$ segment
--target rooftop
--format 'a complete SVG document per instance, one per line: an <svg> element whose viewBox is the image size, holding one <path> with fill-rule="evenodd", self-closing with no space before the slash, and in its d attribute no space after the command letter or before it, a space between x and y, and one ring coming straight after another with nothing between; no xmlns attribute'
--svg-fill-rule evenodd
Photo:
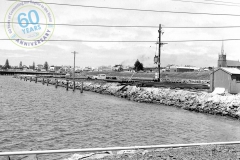
<svg viewBox="0 0 240 160"><path fill-rule="evenodd" d="M236 66L234 67L240 66L240 62L238 61L231 60L227 60L227 66Z"/></svg>
<svg viewBox="0 0 240 160"><path fill-rule="evenodd" d="M215 72L220 69L226 72L227 72L227 73L232 75L233 74L240 74L240 70L236 68L231 68L221 67L217 69L213 72ZM213 73L212 71L211 75Z"/></svg>

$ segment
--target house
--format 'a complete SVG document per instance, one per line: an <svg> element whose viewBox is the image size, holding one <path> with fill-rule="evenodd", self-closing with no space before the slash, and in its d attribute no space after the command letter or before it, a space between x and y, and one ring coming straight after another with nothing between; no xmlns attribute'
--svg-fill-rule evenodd
<svg viewBox="0 0 240 160"><path fill-rule="evenodd" d="M39 70L43 69L43 65L39 64L38 64L36 68L38 70Z"/></svg>
<svg viewBox="0 0 240 160"><path fill-rule="evenodd" d="M72 70L71 67L72 66L62 66L61 69L62 72L70 72Z"/></svg>
<svg viewBox="0 0 240 160"><path fill-rule="evenodd" d="M92 68L90 67L85 67L84 66L83 71L92 71Z"/></svg>
<svg viewBox="0 0 240 160"><path fill-rule="evenodd" d="M99 68L98 66L98 71L112 71L112 67L110 66L100 66Z"/></svg>
<svg viewBox="0 0 240 160"><path fill-rule="evenodd" d="M112 68L113 71L122 71L123 70L123 66L121 65L114 65Z"/></svg>
<svg viewBox="0 0 240 160"><path fill-rule="evenodd" d="M54 66L50 66L49 68L49 72L54 72L55 71L55 67Z"/></svg>
<svg viewBox="0 0 240 160"><path fill-rule="evenodd" d="M210 75L210 91L214 92L215 88L224 88L226 92L234 94L239 93L240 93L240 70L236 68L233 68L221 67L213 71Z"/></svg>
<svg viewBox="0 0 240 160"><path fill-rule="evenodd" d="M29 69L34 70L34 66L29 65Z"/></svg>
<svg viewBox="0 0 240 160"><path fill-rule="evenodd" d="M147 72L154 72L158 70L158 67L144 67L144 71Z"/></svg>
<svg viewBox="0 0 240 160"><path fill-rule="evenodd" d="M22 66L23 71L27 71L29 68L25 65Z"/></svg>
<svg viewBox="0 0 240 160"><path fill-rule="evenodd" d="M59 72L62 67L63 66L54 66L54 70L55 72Z"/></svg>

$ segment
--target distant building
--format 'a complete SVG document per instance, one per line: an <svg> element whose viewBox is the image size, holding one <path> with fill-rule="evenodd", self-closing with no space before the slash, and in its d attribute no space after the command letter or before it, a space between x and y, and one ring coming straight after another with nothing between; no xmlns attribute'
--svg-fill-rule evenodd
<svg viewBox="0 0 240 160"><path fill-rule="evenodd" d="M43 69L43 65L39 64L38 64L36 68L38 70L39 70Z"/></svg>
<svg viewBox="0 0 240 160"><path fill-rule="evenodd" d="M62 72L70 72L71 70L71 66L62 66L61 69Z"/></svg>
<svg viewBox="0 0 240 160"><path fill-rule="evenodd" d="M123 66L121 65L114 65L112 68L113 71L122 71L123 70Z"/></svg>
<svg viewBox="0 0 240 160"><path fill-rule="evenodd" d="M240 93L240 70L236 68L219 67L219 68L214 71L210 74L210 90L213 91L217 88L224 88L226 92L236 94L236 93Z"/></svg>
<svg viewBox="0 0 240 160"><path fill-rule="evenodd" d="M22 66L23 71L27 71L29 68L25 65Z"/></svg>
<svg viewBox="0 0 240 160"><path fill-rule="evenodd" d="M92 71L92 68L90 67L85 67L84 66L83 71L89 72L87 71Z"/></svg>
<svg viewBox="0 0 240 160"><path fill-rule="evenodd" d="M55 72L59 72L61 70L62 66L54 66L54 70Z"/></svg>
<svg viewBox="0 0 240 160"><path fill-rule="evenodd" d="M158 70L158 67L144 67L144 71L147 72L154 72Z"/></svg>
<svg viewBox="0 0 240 160"><path fill-rule="evenodd" d="M112 71L112 67L110 66L100 66L99 68L98 66L98 71Z"/></svg>
<svg viewBox="0 0 240 160"><path fill-rule="evenodd" d="M224 51L224 46L222 42L222 45L221 52L218 58L218 67L223 67L236 68L240 69L240 63L239 61L231 60L227 60L226 57L226 53Z"/></svg>
<svg viewBox="0 0 240 160"><path fill-rule="evenodd" d="M49 71L52 72L59 72L62 67L63 66L55 66L53 65L49 67Z"/></svg>
<svg viewBox="0 0 240 160"><path fill-rule="evenodd" d="M50 66L49 69L50 72L54 72L55 70L54 71L54 66Z"/></svg>
<svg viewBox="0 0 240 160"><path fill-rule="evenodd" d="M121 71L128 72L135 72L133 68L135 67L125 66L123 66L123 70Z"/></svg>
<svg viewBox="0 0 240 160"><path fill-rule="evenodd" d="M29 65L29 69L33 70L35 68L33 66Z"/></svg>
<svg viewBox="0 0 240 160"><path fill-rule="evenodd" d="M196 67L192 67L188 66L190 67L182 66L170 66L169 69L170 72L192 72L197 71L201 68Z"/></svg>

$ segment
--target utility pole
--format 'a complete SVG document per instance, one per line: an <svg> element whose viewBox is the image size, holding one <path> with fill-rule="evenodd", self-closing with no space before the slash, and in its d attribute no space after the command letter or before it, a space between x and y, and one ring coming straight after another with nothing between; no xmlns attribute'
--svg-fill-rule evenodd
<svg viewBox="0 0 240 160"><path fill-rule="evenodd" d="M161 48L161 39L162 29L161 31L162 28L160 23L159 27L159 31L158 29L159 35L159 49L158 62L158 69L159 75L158 82L160 82L160 62Z"/></svg>
<svg viewBox="0 0 240 160"><path fill-rule="evenodd" d="M74 62L73 75L73 91L75 91L75 56L77 53L75 50L74 52L70 52L74 54Z"/></svg>
<svg viewBox="0 0 240 160"><path fill-rule="evenodd" d="M161 43L161 35L165 32L162 32L162 28L160 23L159 25L159 31L158 29L159 34L159 38L158 36L159 40L159 43L158 41L159 47L158 61L158 69L159 75L158 82L160 82L160 64L161 60L160 62L161 50L161 46L166 44L168 43Z"/></svg>

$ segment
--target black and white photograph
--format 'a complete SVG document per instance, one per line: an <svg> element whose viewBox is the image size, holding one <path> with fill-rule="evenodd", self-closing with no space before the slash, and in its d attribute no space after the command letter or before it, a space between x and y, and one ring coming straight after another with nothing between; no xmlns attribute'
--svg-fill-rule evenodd
<svg viewBox="0 0 240 160"><path fill-rule="evenodd" d="M233 0L72 0L0 0L0 160L240 160L240 37L240 1Z"/></svg>

